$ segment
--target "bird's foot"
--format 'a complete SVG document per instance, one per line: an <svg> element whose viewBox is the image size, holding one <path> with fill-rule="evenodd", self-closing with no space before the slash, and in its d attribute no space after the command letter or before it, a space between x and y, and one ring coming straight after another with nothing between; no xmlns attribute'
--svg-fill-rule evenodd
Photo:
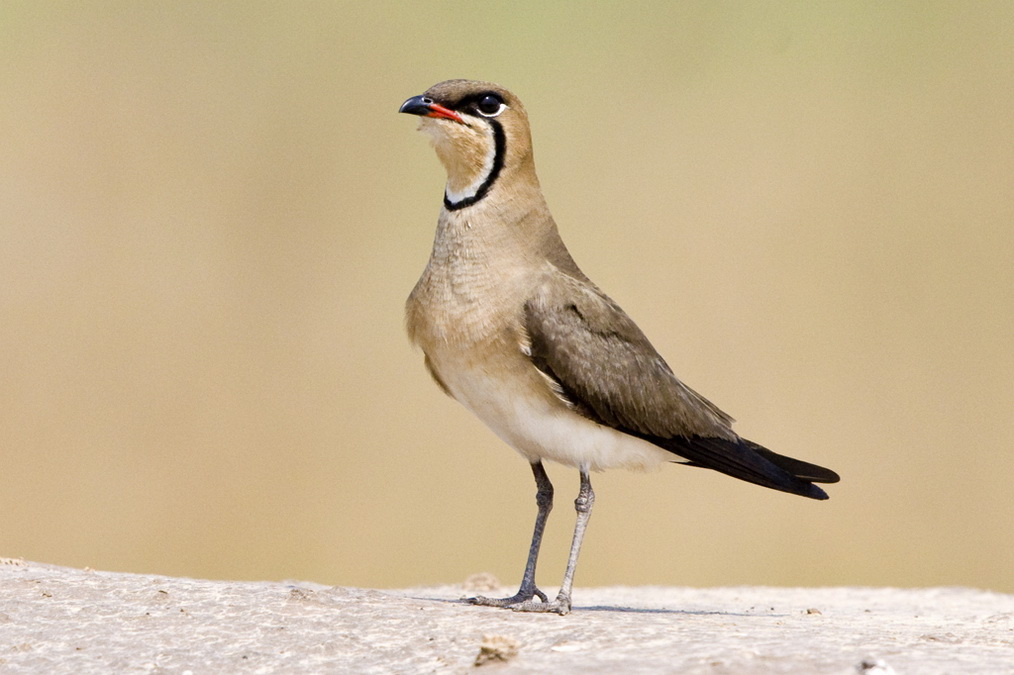
<svg viewBox="0 0 1014 675"><path fill-rule="evenodd" d="M554 601L550 602L545 594L537 588L530 589L530 591L523 589L513 596L505 598L490 598L479 596L467 599L471 604L485 606L498 607L520 612L556 613L562 616L571 612L571 602L570 597L560 593Z"/></svg>
<svg viewBox="0 0 1014 675"><path fill-rule="evenodd" d="M468 602L477 605L508 608L521 603L533 601L533 598L538 597L542 603L548 602L547 595L533 584L530 587L522 586L515 595L504 598L488 598L483 596L479 596L468 598Z"/></svg>

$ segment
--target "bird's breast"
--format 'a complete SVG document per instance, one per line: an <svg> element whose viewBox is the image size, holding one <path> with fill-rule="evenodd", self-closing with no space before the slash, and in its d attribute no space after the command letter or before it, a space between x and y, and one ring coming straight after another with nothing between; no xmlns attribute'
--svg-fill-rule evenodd
<svg viewBox="0 0 1014 675"><path fill-rule="evenodd" d="M513 280L508 272L495 277L473 266L444 260L440 265L429 264L409 298L406 306L407 326L411 339L424 351L428 365L438 383L504 441L530 461L545 459L571 466L598 470L617 467L644 469L669 460L669 454L648 443L582 417L566 405L528 357L528 338L522 323L526 293L524 281Z"/></svg>

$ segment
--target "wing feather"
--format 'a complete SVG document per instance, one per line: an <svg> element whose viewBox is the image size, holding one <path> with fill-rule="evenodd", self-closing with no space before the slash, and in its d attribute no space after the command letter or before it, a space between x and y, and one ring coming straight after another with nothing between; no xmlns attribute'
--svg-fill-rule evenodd
<svg viewBox="0 0 1014 675"><path fill-rule="evenodd" d="M525 326L529 340L528 354L537 368L556 385L555 390L574 410L592 420L653 443L687 460L688 465L710 468L753 483L818 499L827 499L826 494L809 481L834 482L838 476L828 469L779 455L740 437L731 429L732 418L680 381L633 321L614 302L588 282L561 274L545 285L525 305Z"/></svg>

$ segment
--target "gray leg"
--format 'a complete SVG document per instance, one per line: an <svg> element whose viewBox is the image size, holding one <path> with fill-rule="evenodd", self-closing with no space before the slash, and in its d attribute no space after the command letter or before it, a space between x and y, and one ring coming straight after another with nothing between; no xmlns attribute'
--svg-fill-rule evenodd
<svg viewBox="0 0 1014 675"><path fill-rule="evenodd" d="M541 462L537 461L531 464L537 487L536 499L538 511L529 553L521 585L517 593L513 596L505 598L488 598L481 596L468 599L473 604L513 608L519 604L531 601L534 597L538 597L543 603L547 603L547 597L535 584L536 565L548 516L552 509L554 489L547 475Z"/></svg>
<svg viewBox="0 0 1014 675"><path fill-rule="evenodd" d="M546 602L546 596L534 588L534 562L531 554L521 589L515 597L498 600L490 600L482 598L486 602L477 602L480 598L472 599L475 603L509 608L516 611L537 612L551 612L563 615L570 613L573 581L580 549L594 502L594 495L587 470L581 469L580 474L580 490L575 502L577 518L565 575L556 599L551 602ZM541 542L541 528L546 524L540 500L540 517L537 521L536 532ZM531 587L534 592L525 597L525 586L531 571ZM537 558L538 546L533 538L532 551ZM536 593L542 602L535 602L532 598ZM552 489L550 484L550 506L551 502ZM545 508L545 515L548 515L549 508ZM539 483L538 470L535 477Z"/></svg>
<svg viewBox="0 0 1014 675"><path fill-rule="evenodd" d="M565 614L569 612L571 607L571 594L576 566L585 531L589 521L595 497L587 470L582 470L580 474L580 487L579 494L575 501L575 508L577 512L576 523L565 575L555 603L559 606L558 613Z"/></svg>

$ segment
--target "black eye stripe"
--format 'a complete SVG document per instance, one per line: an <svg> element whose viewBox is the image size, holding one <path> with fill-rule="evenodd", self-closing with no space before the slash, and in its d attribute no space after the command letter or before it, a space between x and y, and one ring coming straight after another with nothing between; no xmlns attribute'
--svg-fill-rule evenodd
<svg viewBox="0 0 1014 675"><path fill-rule="evenodd" d="M485 112L485 115L491 115L496 112L497 108L490 105L488 110L483 111L481 106L486 99L490 99L496 102L497 106L507 105L502 96L495 92L487 91L468 95L459 100L448 107L457 111L466 112L474 111L480 113Z"/></svg>

